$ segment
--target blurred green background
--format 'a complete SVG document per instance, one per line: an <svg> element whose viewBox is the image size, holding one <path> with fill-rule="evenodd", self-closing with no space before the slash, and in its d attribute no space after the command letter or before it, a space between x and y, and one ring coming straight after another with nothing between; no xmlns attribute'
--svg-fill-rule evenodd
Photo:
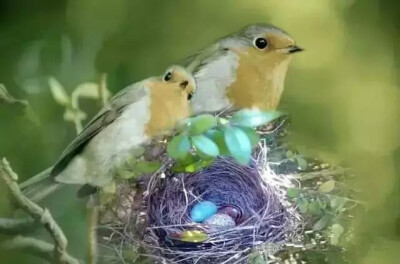
<svg viewBox="0 0 400 264"><path fill-rule="evenodd" d="M108 88L114 93L128 84L149 76L161 74L169 64L176 62L218 38L253 22L270 22L289 32L306 51L296 56L289 71L281 107L291 113L296 143L304 149L333 163L344 162L354 168L358 175L358 185L365 193L359 198L369 201L368 216L355 217L355 226L359 234L355 251L359 253L358 263L400 263L400 132L400 2L392 0L285 0L255 0L251 1L213 0L136 1L132 0L0 0L0 80L15 98L27 99L40 120L39 125L30 122L8 107L0 105L0 156L6 156L21 178L25 179L50 166L75 135L74 125L63 120L64 109L53 100L47 80L48 76L55 76L69 93L80 83L87 81L97 81L100 73L108 73ZM58 196L48 205L54 208L69 239L72 254L84 259L86 252L85 210L83 201L67 207L54 205L69 196ZM42 263L38 260L4 253L0 263ZM0 185L0 208L2 216L10 215L3 186ZM100 105L92 100L82 101L82 108L91 116Z"/></svg>

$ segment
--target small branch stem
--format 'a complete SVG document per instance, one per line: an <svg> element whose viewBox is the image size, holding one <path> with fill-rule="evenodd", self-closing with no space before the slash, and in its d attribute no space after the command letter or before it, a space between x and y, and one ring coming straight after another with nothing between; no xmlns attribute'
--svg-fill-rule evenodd
<svg viewBox="0 0 400 264"><path fill-rule="evenodd" d="M53 264L54 260L53 252L54 254L54 245L44 241L33 238L20 236L13 237L14 238L0 244L1 247L7 250L14 250L19 251L23 250L23 251L31 253L33 255L48 261ZM75 259L66 253L65 256L66 263L79 263Z"/></svg>
<svg viewBox="0 0 400 264"><path fill-rule="evenodd" d="M106 106L108 102L107 93L108 89L107 88L107 75L106 73L102 73L100 77L99 88L99 96L102 103L102 106Z"/></svg>
<svg viewBox="0 0 400 264"><path fill-rule="evenodd" d="M80 264L77 260L69 257L66 251L67 245L67 240L64 234L61 229L55 221L48 210L42 208L24 196L19 187L17 183L18 176L13 172L7 160L3 158L0 164L0 174L2 179L8 187L13 197L17 202L22 210L29 214L35 221L42 224L49 233L53 240L55 244L53 248L55 263L64 264Z"/></svg>
<svg viewBox="0 0 400 264"><path fill-rule="evenodd" d="M35 228L39 226L39 224L32 219L30 218L13 219L5 218L0 218L0 233L3 234L19 234L29 232Z"/></svg>
<svg viewBox="0 0 400 264"><path fill-rule="evenodd" d="M97 226L99 214L99 208L95 201L94 202L95 197L90 197L90 199L87 206L88 220L88 240L89 242L88 247L89 245L88 252L88 264L96 264L97 262L97 240L98 242L97 235Z"/></svg>
<svg viewBox="0 0 400 264"><path fill-rule="evenodd" d="M333 169L329 169L318 171L313 172L299 173L299 174L294 176L294 178L300 181L304 181L311 180L317 178L321 178L332 177L338 175L342 175L345 173L350 171L349 169L335 168L331 168Z"/></svg>

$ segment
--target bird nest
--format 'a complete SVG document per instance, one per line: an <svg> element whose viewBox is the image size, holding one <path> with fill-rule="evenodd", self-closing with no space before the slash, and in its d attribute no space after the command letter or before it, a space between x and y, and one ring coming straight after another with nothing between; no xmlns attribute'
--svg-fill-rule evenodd
<svg viewBox="0 0 400 264"><path fill-rule="evenodd" d="M247 166L241 165L231 158L225 157L217 158L212 165L194 173L174 173L168 170L152 176L148 184L145 197L146 227L144 237L144 246L147 252L162 263L245 263L248 255L256 246L269 245L266 254L273 254L289 241L293 241L298 231L299 216L286 201L286 188L290 187L292 183L288 178L282 175L277 176L269 168L266 157L267 147L262 145L258 150L257 157ZM190 212L196 204L203 201L209 201L215 204L219 209L234 211L234 223L228 224L223 219L218 223L195 223L190 216ZM202 239L190 241L179 239L187 231L202 233Z"/></svg>
<svg viewBox="0 0 400 264"><path fill-rule="evenodd" d="M303 156L289 151L290 147L280 142L286 133L282 122L271 132L271 128L258 128L257 132L261 138L253 153L252 162L247 166L241 165L230 157L218 157L211 165L193 173L174 173L173 163L166 153L165 140L158 141L146 148L145 159L151 161L160 161L164 164L157 173L145 175L136 181L122 181L117 186L114 204L105 208L99 228L102 263L150 263L180 263L184 264L221 263L229 264L260 263L281 263L285 260L297 259L305 261L313 258L315 254L323 254L327 250L335 256L343 255L337 244L339 238L349 240L352 235L351 229L347 229L345 214L340 212L353 212L354 203L353 194L337 188L327 193L326 183L339 182L352 177L351 173L339 168L331 168L315 159L308 159L304 166ZM214 218L219 221L194 221L191 214L196 205L205 201L212 202L218 209L216 215L224 214L230 217ZM339 215L345 220L325 221L333 214ZM333 233L334 227L341 232ZM190 231L194 236L188 237ZM311 205L305 208L304 203Z"/></svg>

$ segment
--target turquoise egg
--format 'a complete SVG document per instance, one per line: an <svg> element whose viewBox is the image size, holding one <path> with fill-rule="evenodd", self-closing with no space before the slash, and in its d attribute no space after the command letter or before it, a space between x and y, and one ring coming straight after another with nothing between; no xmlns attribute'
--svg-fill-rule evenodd
<svg viewBox="0 0 400 264"><path fill-rule="evenodd" d="M213 215L217 212L218 208L213 202L207 201L203 201L198 203L191 209L190 216L193 221L199 223L203 222L205 220Z"/></svg>

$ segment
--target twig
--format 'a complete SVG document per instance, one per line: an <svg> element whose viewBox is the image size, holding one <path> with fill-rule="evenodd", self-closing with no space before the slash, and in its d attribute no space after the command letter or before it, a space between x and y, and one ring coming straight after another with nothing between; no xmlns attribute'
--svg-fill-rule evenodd
<svg viewBox="0 0 400 264"><path fill-rule="evenodd" d="M5 218L0 218L0 233L3 234L17 234L26 233L31 231L40 225L32 219L30 218L13 219Z"/></svg>
<svg viewBox="0 0 400 264"><path fill-rule="evenodd" d="M296 179L300 181L304 181L311 180L315 178L319 178L332 177L338 175L342 175L347 172L351 171L350 169L336 168L333 168L324 170L312 172L299 173L299 174L292 176Z"/></svg>
<svg viewBox="0 0 400 264"><path fill-rule="evenodd" d="M73 120L75 127L76 133L79 134L83 129L82 121L79 119L74 119L74 122Z"/></svg>
<svg viewBox="0 0 400 264"><path fill-rule="evenodd" d="M3 84L0 84L0 104L9 104L11 105L16 104L22 107L23 108L27 107L28 105L27 101L23 100L18 100L16 99L12 96L10 94L7 90Z"/></svg>
<svg viewBox="0 0 400 264"><path fill-rule="evenodd" d="M108 96L107 91L108 93L107 84L107 75L106 73L102 73L100 77L99 88L99 96L102 103L102 106L106 106L108 102Z"/></svg>
<svg viewBox="0 0 400 264"><path fill-rule="evenodd" d="M53 251L55 263L64 264L79 264L79 261L69 256L66 251L67 247L67 240L64 234L47 209L42 208L24 196L19 187L17 183L18 176L12 170L7 160L3 158L0 164L0 174L2 179L9 188L12 195L19 205L21 209L28 213L36 222L43 224L46 229L49 233L53 240L55 244L53 248Z"/></svg>
<svg viewBox="0 0 400 264"><path fill-rule="evenodd" d="M38 117L31 108L29 104L26 100L22 100L16 99L9 93L4 85L0 83L0 105L4 104L5 105L9 105L15 108L19 114L24 114L25 117L33 123L37 125L41 124Z"/></svg>
<svg viewBox="0 0 400 264"><path fill-rule="evenodd" d="M94 200L94 197L90 197L87 207L88 219L88 247L89 245L88 252L88 264L96 264L98 255L97 252L97 229L96 229L98 221L99 213L99 207Z"/></svg>
<svg viewBox="0 0 400 264"><path fill-rule="evenodd" d="M47 262L54 263L54 245L44 241L29 237L17 236L1 244L0 245L1 247L7 250L13 250L20 251L22 250L43 259L49 261ZM79 263L75 259L66 253L64 257L65 259L64 263Z"/></svg>

